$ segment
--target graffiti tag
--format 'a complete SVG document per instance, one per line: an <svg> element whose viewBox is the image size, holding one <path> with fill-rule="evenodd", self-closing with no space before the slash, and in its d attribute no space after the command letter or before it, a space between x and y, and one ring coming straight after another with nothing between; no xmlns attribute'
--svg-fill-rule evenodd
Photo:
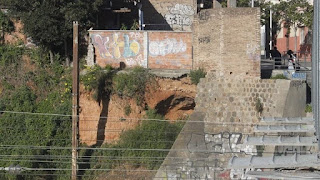
<svg viewBox="0 0 320 180"><path fill-rule="evenodd" d="M207 11L200 11L199 15L199 19L205 21L209 19L210 15L211 14Z"/></svg>
<svg viewBox="0 0 320 180"><path fill-rule="evenodd" d="M169 4L168 9L168 14L167 14L164 16L168 24L173 25L185 25L190 26L192 23L192 15L194 15L194 11L192 6L181 4L177 4L173 5L172 3L171 7Z"/></svg>
<svg viewBox="0 0 320 180"><path fill-rule="evenodd" d="M149 52L151 56L165 56L169 54L176 54L181 53L186 51L187 47L186 43L184 43L180 38L180 41L175 40L177 39L171 38L167 38L167 39L160 41L150 41L149 44Z"/></svg>
<svg viewBox="0 0 320 180"><path fill-rule="evenodd" d="M205 37L203 37L198 39L200 45L201 44L206 44L210 43L211 40L209 36Z"/></svg>
<svg viewBox="0 0 320 180"><path fill-rule="evenodd" d="M260 50L258 45L251 44L247 44L247 49L246 54L248 55L249 59L254 60L260 60L260 54L259 50Z"/></svg>
<svg viewBox="0 0 320 180"><path fill-rule="evenodd" d="M240 147L237 146L241 140L242 136L242 134L241 133L237 133L221 132L222 133L214 134L192 134L191 138L187 146L189 151L191 152L210 153L216 153L235 152L240 152Z"/></svg>

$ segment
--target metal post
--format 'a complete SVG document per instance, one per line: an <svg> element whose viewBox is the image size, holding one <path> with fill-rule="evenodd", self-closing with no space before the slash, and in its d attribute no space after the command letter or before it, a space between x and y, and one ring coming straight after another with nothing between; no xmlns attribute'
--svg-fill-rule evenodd
<svg viewBox="0 0 320 180"><path fill-rule="evenodd" d="M254 0L251 0L251 7L254 7Z"/></svg>
<svg viewBox="0 0 320 180"><path fill-rule="evenodd" d="M78 22L76 21L74 22L73 23L73 77L72 88L73 86L72 95L73 102L72 105L72 180L76 180L77 178L77 155L78 157L77 151L78 143L77 139L78 133L78 126L79 110L78 112L79 106L79 73L78 52Z"/></svg>
<svg viewBox="0 0 320 180"><path fill-rule="evenodd" d="M139 30L140 30L144 29L142 27L143 23L142 25L143 22L142 21L143 16L142 18L142 9L141 11L142 7L142 3L138 3L137 7L138 6L139 23Z"/></svg>
<svg viewBox="0 0 320 180"><path fill-rule="evenodd" d="M145 12L141 11L141 29L144 30L144 13Z"/></svg>
<svg viewBox="0 0 320 180"><path fill-rule="evenodd" d="M139 11L138 15L139 13L139 30L143 29L142 28L141 15L141 10L140 7L138 11Z"/></svg>
<svg viewBox="0 0 320 180"><path fill-rule="evenodd" d="M294 31L295 41L295 52L297 55L298 58L297 47L297 31L298 29L295 23L294 25L294 29L295 33Z"/></svg>
<svg viewBox="0 0 320 180"><path fill-rule="evenodd" d="M315 121L315 125L316 133L318 141L318 146L320 150L320 138L319 115L319 66L319 62L320 54L319 47L320 49L319 42L320 37L319 26L319 21L320 19L319 10L320 1L318 0L314 0L314 14L313 25L313 29L312 33L313 33L312 54L312 105L313 113Z"/></svg>
<svg viewBox="0 0 320 180"><path fill-rule="evenodd" d="M273 13L271 8L272 8L270 5L270 38L269 47L271 52L272 48L272 39L273 41L272 31L273 27L272 26L273 22L272 24L272 13Z"/></svg>

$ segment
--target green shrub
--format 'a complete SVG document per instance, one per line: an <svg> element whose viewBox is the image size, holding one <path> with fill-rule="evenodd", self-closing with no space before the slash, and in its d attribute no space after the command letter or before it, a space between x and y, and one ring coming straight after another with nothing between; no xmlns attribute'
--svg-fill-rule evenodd
<svg viewBox="0 0 320 180"><path fill-rule="evenodd" d="M93 91L92 97L98 102L100 102L101 101L103 96L108 95L111 93L112 89L112 85L113 71L109 70L104 70L99 66L92 66L94 67L90 67L86 70L89 71L84 75L82 75L80 79L86 90L91 91Z"/></svg>
<svg viewBox="0 0 320 180"><path fill-rule="evenodd" d="M146 118L150 120L143 120L141 124L134 129L126 131L121 134L120 139L118 143L113 145L111 144L105 144L101 147L109 149L105 150L100 150L96 151L91 155L94 157L111 157L109 158L105 158L93 159L90 161L92 170L94 168L113 169L120 165L130 165L137 168L140 167L146 168L152 170L158 169L167 155L169 151L158 151L155 149L160 149L169 150L173 144L181 130L184 124L180 123L171 123L168 121L162 121L163 116L156 113L156 110L152 109L146 110ZM88 175L99 176L101 172L96 171L88 171L84 174Z"/></svg>
<svg viewBox="0 0 320 180"><path fill-rule="evenodd" d="M146 115L145 115L147 119L158 119L163 120L164 118L164 116L160 114L159 115L155 109L149 109L146 111Z"/></svg>
<svg viewBox="0 0 320 180"><path fill-rule="evenodd" d="M113 89L114 93L115 93L121 97L128 98L135 98L136 101L138 105L141 105L144 100L146 85L151 82L151 76L146 69L145 69L141 67L136 67L131 71L133 72L117 74L113 79Z"/></svg>
<svg viewBox="0 0 320 180"><path fill-rule="evenodd" d="M87 68L87 70L86 74L81 76L80 79L81 83L84 85L86 90L91 91L97 88L98 86L98 81L100 74L102 70L100 66L95 66Z"/></svg>
<svg viewBox="0 0 320 180"><path fill-rule="evenodd" d="M282 74L278 74L276 75L271 77L270 79L287 79L287 77Z"/></svg>
<svg viewBox="0 0 320 180"><path fill-rule="evenodd" d="M262 113L263 109L263 105L260 99L261 98L256 98L255 108L257 112Z"/></svg>
<svg viewBox="0 0 320 180"><path fill-rule="evenodd" d="M13 32L15 28L13 23L8 16L1 11L0 12L0 28L2 32L0 34L1 35L0 38L0 42L2 43L4 39L4 33L9 33Z"/></svg>
<svg viewBox="0 0 320 180"><path fill-rule="evenodd" d="M67 68L58 63L48 64L34 63L43 61L31 59L31 65L34 67L23 66L25 62L21 59L23 55L30 55L31 51L27 52L25 49L8 45L0 46L0 73L1 77L8 77L1 80L1 84L2 92L0 96L0 110L5 111L32 112L54 114L70 114L72 110L71 97L71 74ZM22 114L2 113L0 117L0 125L2 129L0 133L5 135L0 138L1 144L12 145L47 146L66 147L70 147L72 142L67 139L71 139L71 119L67 116L46 116L34 114ZM49 168L66 169L71 163L71 159L63 159L65 163L61 163L62 158L52 162L35 163L31 161L44 161L38 156L65 156L71 153L71 150L52 149L48 150L34 149L32 150L23 148L7 149L0 149L0 154L15 155L22 156L17 158L13 156L8 159L13 161L4 161L0 162L0 167L5 167L9 166L14 162L24 167L37 168ZM13 175L11 179L45 179L46 177L36 175L19 177ZM55 179L63 179L63 175L70 173L66 171L53 171L49 174L57 175ZM41 57L37 51L32 55ZM1 179L9 179L5 177Z"/></svg>
<svg viewBox="0 0 320 180"><path fill-rule="evenodd" d="M111 71L115 69L110 65L106 65L106 67L104 69L108 71Z"/></svg>
<svg viewBox="0 0 320 180"><path fill-rule="evenodd" d="M12 45L0 45L0 66L5 67L11 64L17 65L20 64L24 50L23 48L14 46Z"/></svg>
<svg viewBox="0 0 320 180"><path fill-rule="evenodd" d="M133 23L130 29L131 30L139 30L139 22L135 19L134 18Z"/></svg>
<svg viewBox="0 0 320 180"><path fill-rule="evenodd" d="M200 81L200 79L205 77L206 75L206 73L204 69L200 68L196 70L192 70L190 73L191 83L192 81L192 83L197 85Z"/></svg>
<svg viewBox="0 0 320 180"><path fill-rule="evenodd" d="M124 108L124 112L126 116L129 116L130 115L132 110L130 105L126 105Z"/></svg>
<svg viewBox="0 0 320 180"><path fill-rule="evenodd" d="M312 112L312 105L311 104L307 104L305 108L305 112L307 113Z"/></svg>

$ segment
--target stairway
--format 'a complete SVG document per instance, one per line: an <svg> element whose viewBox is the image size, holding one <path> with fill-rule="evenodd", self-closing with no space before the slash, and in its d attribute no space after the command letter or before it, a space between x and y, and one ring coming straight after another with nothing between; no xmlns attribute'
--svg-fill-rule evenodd
<svg viewBox="0 0 320 180"><path fill-rule="evenodd" d="M272 169L279 168L287 168L291 169L300 168L319 167L320 165L316 152L318 143L315 136L314 119L309 117L289 118L283 118L265 117L260 120L259 124L254 127L254 133L249 135L244 138L243 145L247 145L262 146L270 151L271 148L275 150L272 152L263 152L261 156L256 155L244 157L240 157L234 156L229 160L228 167L232 171L239 172L239 169L251 169L243 172L249 176L250 173L257 175L257 169Z"/></svg>

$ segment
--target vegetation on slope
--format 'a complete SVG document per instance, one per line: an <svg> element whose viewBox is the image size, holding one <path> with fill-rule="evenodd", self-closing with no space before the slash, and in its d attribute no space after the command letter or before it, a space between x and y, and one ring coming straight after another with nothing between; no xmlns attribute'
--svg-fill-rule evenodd
<svg viewBox="0 0 320 180"><path fill-rule="evenodd" d="M105 144L101 147L105 149L95 150L91 157L102 157L98 159L92 158L90 161L90 169L112 169L131 170L135 168L145 168L151 170L155 170L159 168L168 153L176 138L180 132L183 126L182 122L173 123L163 120L163 116L157 114L154 109L147 110L145 118L151 120L144 120L139 126L134 129L126 131L121 134L119 142L116 144ZM94 171L89 171L84 175L97 177L102 174L105 174L109 171L104 172Z"/></svg>
<svg viewBox="0 0 320 180"><path fill-rule="evenodd" d="M58 64L48 66L40 62L48 60L43 56L39 50L28 50L18 47L6 45L1 45L0 48L0 76L2 77L0 81L1 92L0 99L0 111L2 112L0 116L0 132L3 136L0 136L0 154L4 156L0 161L0 167L7 167L11 165L20 165L21 167L36 168L69 168L71 164L70 159L65 159L62 157L70 157L71 150L65 149L60 150L52 148L47 148L48 146L55 147L71 147L71 119L67 116L58 116L20 113L23 112L53 114L70 114L71 110L71 87L69 85L71 81L69 69L65 68ZM29 176L9 176L1 175L0 179L35 179L32 175L36 171L28 171L27 174L32 174ZM28 64L24 59L28 53L35 57L42 57L41 59L33 58ZM49 173L56 174L67 174L70 172L59 171L45 172L39 172L45 174ZM32 148L32 146L40 146L44 148ZM4 111L12 111L17 113L8 113ZM53 159L45 157L58 156ZM47 176L38 175L39 178Z"/></svg>
<svg viewBox="0 0 320 180"><path fill-rule="evenodd" d="M29 49L8 45L0 45L0 73L1 77L0 82L0 133L4 135L0 137L0 154L3 155L0 160L0 167L8 167L12 165L18 165L29 168L41 168L60 169L55 171L26 171L19 175L0 175L0 179L69 179L71 171L63 169L70 169L71 165L71 116L61 116L61 114L71 114L71 95L72 91L71 80L71 69L65 66L60 65L58 59L55 64L50 64L50 58L40 49ZM89 164L83 168L111 168L119 165L128 164L134 168L142 167L149 169L157 169L169 151L145 150L149 149L170 149L182 127L181 123L171 123L167 121L151 120L149 121L142 121L140 125L134 129L123 132L117 144L103 144L102 148L110 148L110 150L95 150L89 153L81 150L80 155L84 153L90 157L103 156L99 158L91 158ZM95 91L96 101L113 92L124 98L135 98L139 103L143 102L145 88L152 78L145 69L135 68L127 73L116 74L116 71L109 67L105 70L95 66L92 70L87 69L87 73L81 77L82 82L87 90ZM161 115L156 114L156 110L147 110L146 119L164 119ZM81 173L96 176L99 171L89 171ZM106 159L105 156L111 156L118 159ZM156 161L150 159L150 157L159 157ZM137 151L129 149L143 149ZM17 112L12 113L6 111Z"/></svg>

